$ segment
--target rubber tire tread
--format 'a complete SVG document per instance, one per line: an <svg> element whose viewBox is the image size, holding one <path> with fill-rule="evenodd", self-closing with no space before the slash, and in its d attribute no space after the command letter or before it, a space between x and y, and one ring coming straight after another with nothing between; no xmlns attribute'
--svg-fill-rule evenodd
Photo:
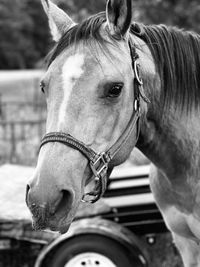
<svg viewBox="0 0 200 267"><path fill-rule="evenodd" d="M82 253L87 252L95 252L103 255L110 259L117 267L142 267L144 266L141 261L137 254L138 253L131 253L120 243L113 239L103 236L96 234L83 234L72 238L63 243L60 247L58 247L53 255L51 255L51 260L44 266L53 267L63 267L71 259L75 256Z"/></svg>

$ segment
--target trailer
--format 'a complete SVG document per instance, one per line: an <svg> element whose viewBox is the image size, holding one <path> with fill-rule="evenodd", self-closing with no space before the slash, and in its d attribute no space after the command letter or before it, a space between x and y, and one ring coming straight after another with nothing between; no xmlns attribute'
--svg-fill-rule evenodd
<svg viewBox="0 0 200 267"><path fill-rule="evenodd" d="M148 178L150 169L150 165L133 167L134 166L115 168L109 181L108 188L103 198L95 204L88 204L82 203L75 219L67 233L62 235L58 233L47 231L36 232L32 230L31 221L31 216L25 204L24 196L26 183L33 173L34 168L14 165L3 165L0 169L0 181L1 185L0 204L0 266L9 267L23 266L36 267L75 267L84 266L129 267L156 266L153 262L153 258L160 248L152 249L158 236L162 233L167 232L163 219L156 205L152 194L150 191ZM169 248L174 251L175 248Z"/></svg>

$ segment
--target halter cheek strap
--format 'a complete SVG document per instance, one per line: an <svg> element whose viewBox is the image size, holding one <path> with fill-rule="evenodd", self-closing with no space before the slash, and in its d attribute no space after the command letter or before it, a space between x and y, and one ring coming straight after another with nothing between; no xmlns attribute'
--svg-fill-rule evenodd
<svg viewBox="0 0 200 267"><path fill-rule="evenodd" d="M109 176L111 172L110 164L115 157L116 157L120 150L126 143L129 139L136 127L136 138L134 142L134 147L136 143L139 135L140 125L139 127L140 109L140 95L141 97L140 89L143 85L142 79L140 78L139 67L137 60L138 56L135 51L135 49L132 45L130 40L129 45L132 62L132 66L134 74L134 91L133 112L127 126L120 137L117 140L108 150L104 152L98 153L82 142L78 140L69 134L61 132L53 132L46 134L43 138L41 142L40 148L47 143L52 142L58 142L77 150L83 154L88 160L90 168L92 172L94 178L97 182L94 190L91 192L84 195L82 201L87 202L93 203L102 197L106 189Z"/></svg>

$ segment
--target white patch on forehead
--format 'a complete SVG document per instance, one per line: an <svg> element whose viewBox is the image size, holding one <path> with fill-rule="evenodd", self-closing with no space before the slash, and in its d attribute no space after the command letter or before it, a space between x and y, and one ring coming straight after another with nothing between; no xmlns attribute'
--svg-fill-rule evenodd
<svg viewBox="0 0 200 267"><path fill-rule="evenodd" d="M63 100L60 107L58 123L59 130L62 130L59 128L63 125L64 121L65 123L66 109L71 93L76 82L81 76L83 73L84 55L82 54L76 54L69 57L64 64L62 70L63 92Z"/></svg>

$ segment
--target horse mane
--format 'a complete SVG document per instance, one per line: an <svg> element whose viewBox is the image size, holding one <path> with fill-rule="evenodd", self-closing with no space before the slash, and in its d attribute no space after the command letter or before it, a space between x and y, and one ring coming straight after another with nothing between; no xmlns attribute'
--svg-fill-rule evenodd
<svg viewBox="0 0 200 267"><path fill-rule="evenodd" d="M165 106L169 106L172 101L174 101L175 105L185 109L189 110L193 107L198 105L200 98L200 37L198 34L191 32L182 30L175 27L170 27L163 25L152 25L148 26L138 23L133 23L130 29L130 32L140 38L146 43L150 50L154 59L156 67L160 77L162 89L161 90L161 99ZM72 44L76 44L80 41L90 41L94 39L105 48L107 42L100 32L101 25L106 21L106 16L105 12L101 12L92 16L68 30L62 37L51 52L48 62L49 66L57 56L65 49Z"/></svg>
<svg viewBox="0 0 200 267"><path fill-rule="evenodd" d="M200 95L200 35L193 32L187 31L174 27L170 27L163 25L146 26L138 23L131 25L131 33L142 39L148 46L153 56L157 71L160 77L162 89L161 90L161 105L169 108L170 103L174 102L176 107L182 110L190 111L192 107L196 107L199 105Z"/></svg>

